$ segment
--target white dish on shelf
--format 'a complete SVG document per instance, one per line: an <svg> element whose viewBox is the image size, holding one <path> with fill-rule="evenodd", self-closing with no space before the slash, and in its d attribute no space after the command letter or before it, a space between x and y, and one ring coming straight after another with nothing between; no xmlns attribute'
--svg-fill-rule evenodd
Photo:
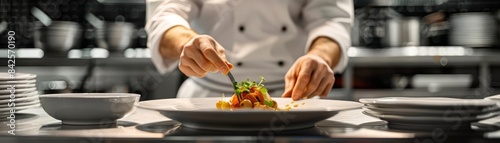
<svg viewBox="0 0 500 143"><path fill-rule="evenodd" d="M475 122L486 119L498 116L498 113L490 113L482 115L474 116L457 116L459 115L451 116L406 116L396 115L384 114L369 110L365 110L364 109L363 114L381 119L390 123L398 123L419 124L428 124L432 123L445 124L455 124L459 123L462 124Z"/></svg>
<svg viewBox="0 0 500 143"><path fill-rule="evenodd" d="M8 89L12 87L17 88L15 89L28 88L34 87L37 85L35 84L14 84L12 85L0 85L0 89Z"/></svg>
<svg viewBox="0 0 500 143"><path fill-rule="evenodd" d="M31 92L36 91L36 88L34 87L30 88L26 88L16 89L18 88L12 89L4 89L0 90L0 95L10 95L13 91L15 95L16 94Z"/></svg>
<svg viewBox="0 0 500 143"><path fill-rule="evenodd" d="M38 91L31 91L33 92L20 93L18 94L16 93L14 98L22 98L30 96L37 95L38 93ZM0 95L0 100L5 99L11 99L11 94L6 94L8 95Z"/></svg>
<svg viewBox="0 0 500 143"><path fill-rule="evenodd" d="M289 111L259 110L248 109L226 110L217 110L214 104L222 98L216 97L214 98L184 98L168 99L154 100L139 102L138 107L146 109L159 111L163 115L171 119L181 122L183 126L190 128L213 130L238 131L257 131L271 127L270 122L274 122L277 127L283 127L283 130L299 129L313 127L316 122L324 120L336 114L340 111L359 108L363 105L357 102L333 100L311 99L297 101L293 104L298 104L299 106L293 108ZM273 98L281 109L286 105L291 103L292 99L288 98ZM286 121L278 119L281 117L286 119Z"/></svg>
<svg viewBox="0 0 500 143"><path fill-rule="evenodd" d="M4 72L0 72L0 81L12 81L23 80L27 80L36 78L36 75L32 74L24 73L18 73L12 74Z"/></svg>
<svg viewBox="0 0 500 143"><path fill-rule="evenodd" d="M384 97L382 98L363 98L359 100L361 103L383 107L388 107L401 108L406 107L410 108L414 107L429 108L446 108L467 107L475 107L479 109L484 108L495 106L497 102L488 100L478 99L459 99L455 98L435 97Z"/></svg>
<svg viewBox="0 0 500 143"><path fill-rule="evenodd" d="M0 81L0 85L8 85L17 84L15 85L20 84L31 84L36 82L36 80L34 79L30 79L32 80L24 80L8 81Z"/></svg>
<svg viewBox="0 0 500 143"><path fill-rule="evenodd" d="M386 114L397 115L401 115L406 116L404 115L415 116L437 116L458 115L479 115L494 112L500 111L500 107L491 107L479 109L471 108L473 109L462 108L440 109L436 109L414 108L385 108L374 106L368 105L363 107L363 109L367 110L371 110L379 113Z"/></svg>

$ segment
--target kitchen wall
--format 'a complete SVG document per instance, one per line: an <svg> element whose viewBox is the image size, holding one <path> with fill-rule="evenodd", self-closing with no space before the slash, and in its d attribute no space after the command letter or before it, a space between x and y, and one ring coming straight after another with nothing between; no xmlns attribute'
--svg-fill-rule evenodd
<svg viewBox="0 0 500 143"><path fill-rule="evenodd" d="M159 74L151 62L149 52L146 48L147 34L144 30L145 18L145 2L140 0L31 0L0 0L0 27L6 30L15 31L17 56L16 72L24 72L38 74L37 80L38 89L43 93L78 92L126 92L139 93L143 95L142 99L170 98L175 97L178 87L184 78L178 70L164 75ZM117 45L103 45L102 41L109 42L105 39L100 41L99 37L100 31L92 21L100 21L106 23L126 23L133 26L129 29L119 29L119 31L129 30L131 34L121 33L115 34L131 43L117 43ZM71 33L70 30L46 29L41 25L43 20L39 18L40 12L48 16L50 20L57 24L58 21L64 21L74 25L78 25L78 32ZM0 57L6 61L7 49L7 40L0 40ZM36 37L37 29L47 30L40 37ZM0 71L7 71L8 67L5 63L0 67ZM0 33L1 39L7 39L6 31ZM89 13L99 20L89 19ZM71 46L62 45L63 41L69 42ZM70 40L64 39L67 37L76 37ZM67 24L58 27L71 27ZM116 35L104 35L110 37ZM102 33L113 33L106 31Z"/></svg>
<svg viewBox="0 0 500 143"><path fill-rule="evenodd" d="M424 0L406 1L384 0L357 0L355 25L352 31L352 43L355 48L350 48L351 65L347 76L338 77L353 84L347 89L347 94L355 99L362 97L383 96L444 96L478 98L498 93L498 84L500 80L498 76L498 61L488 59L500 56L498 51L499 43L498 21L500 2L492 0Z"/></svg>

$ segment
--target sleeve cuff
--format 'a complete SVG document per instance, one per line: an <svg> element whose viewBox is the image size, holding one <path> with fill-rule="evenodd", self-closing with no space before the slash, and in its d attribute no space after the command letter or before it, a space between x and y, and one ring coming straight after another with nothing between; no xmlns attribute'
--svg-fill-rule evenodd
<svg viewBox="0 0 500 143"><path fill-rule="evenodd" d="M175 26L183 26L187 28L191 28L189 24L185 19L180 16L174 14L170 14L172 15L164 16L153 21L151 22L153 22L151 27L147 27L147 29L151 30L150 31L148 39L148 47L152 49L151 50L152 61L158 71L162 74L173 71L177 66L178 60L172 60L164 59L161 55L159 50L160 44L161 41L165 32L169 29ZM154 27L151 29L148 28Z"/></svg>

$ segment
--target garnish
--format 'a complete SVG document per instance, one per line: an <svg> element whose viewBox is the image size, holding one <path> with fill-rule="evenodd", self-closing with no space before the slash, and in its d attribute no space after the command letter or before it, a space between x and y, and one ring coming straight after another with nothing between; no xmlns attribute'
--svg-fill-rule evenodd
<svg viewBox="0 0 500 143"><path fill-rule="evenodd" d="M229 108L222 108L228 106L221 106L227 103L231 104L229 109L241 108L258 108L273 109L277 109L277 105L276 101L272 100L269 94L267 89L265 88L263 82L266 80L261 76L259 82L251 81L248 79L239 83L234 83L235 91L234 95L232 96L229 102L220 100L216 105L218 109L227 109Z"/></svg>

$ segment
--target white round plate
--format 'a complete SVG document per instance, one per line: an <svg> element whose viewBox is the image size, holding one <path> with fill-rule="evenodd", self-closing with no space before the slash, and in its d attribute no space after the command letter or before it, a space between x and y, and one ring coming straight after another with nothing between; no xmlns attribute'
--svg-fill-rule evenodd
<svg viewBox="0 0 500 143"><path fill-rule="evenodd" d="M408 116L394 115L384 114L369 110L365 110L364 109L363 114L371 116L389 122L400 123L421 124L433 123L446 124L460 123L461 124L475 122L486 119L494 117L498 115L498 113L490 113L478 116L461 116L457 115L453 116Z"/></svg>
<svg viewBox="0 0 500 143"><path fill-rule="evenodd" d="M17 84L15 85L20 84L29 84L34 83L37 81L33 79L31 80L25 80L9 81L0 81L0 85L8 85Z"/></svg>
<svg viewBox="0 0 500 143"><path fill-rule="evenodd" d="M36 104L25 106L21 106L17 107L19 106L14 107L14 108L16 111L17 112L22 110L31 108L38 107L40 106L39 102L38 104ZM10 110L13 108L0 108L0 113L10 113Z"/></svg>
<svg viewBox="0 0 500 143"><path fill-rule="evenodd" d="M38 100L32 100L34 101L24 102L15 103L15 106L18 107L28 106L36 104L38 104L41 102ZM0 104L0 109L6 108L10 108L8 104Z"/></svg>
<svg viewBox="0 0 500 143"><path fill-rule="evenodd" d="M363 98L359 100L362 103L371 105L375 105L381 107L392 107L397 108L410 107L433 108L449 108L467 106L482 108L488 107L496 105L496 102L487 100L477 99L459 99L455 98L433 97L386 97L382 98Z"/></svg>
<svg viewBox="0 0 500 143"><path fill-rule="evenodd" d="M299 107L294 107L289 111L259 110L220 110L216 109L215 104L222 98L178 98L176 99L168 99L154 100L139 102L138 107L146 109L159 111L163 115L171 119L181 122L183 126L191 128L213 130L240 131L257 131L272 128L278 128L285 130L299 129L304 128L313 127L316 122L326 119L336 114L340 111L359 108L363 105L356 102L332 100L313 99L301 100L291 104L292 98L273 98L278 104L278 108L283 108L288 104L293 105L297 104Z"/></svg>
<svg viewBox="0 0 500 143"><path fill-rule="evenodd" d="M0 81L8 81L25 80L32 79L36 78L36 75L32 74L22 73L15 73L13 77L11 74L4 72L0 72Z"/></svg>
<svg viewBox="0 0 500 143"><path fill-rule="evenodd" d="M495 95L484 98L488 100L500 101L500 94L496 95Z"/></svg>
<svg viewBox="0 0 500 143"><path fill-rule="evenodd" d="M0 90L0 95L9 95L11 94L11 90L15 92L15 94L30 92L36 91L36 88L34 87L30 88L26 88L16 89L18 88L12 89L4 89Z"/></svg>
<svg viewBox="0 0 500 143"><path fill-rule="evenodd" d="M362 108L366 110L371 110L380 113L384 114L399 115L420 116L436 116L457 115L479 115L494 112L500 111L500 107L495 107L497 106L487 108L477 109L458 108L454 109L453 108L449 109L432 109L410 108L385 108L368 105Z"/></svg>
<svg viewBox="0 0 500 143"><path fill-rule="evenodd" d="M18 93L14 94L15 96L15 98L21 98L29 96L37 95L38 93L38 91L32 91L34 92L29 92L17 94ZM11 97L11 95L9 94L7 95L0 95L0 100L6 99L10 99Z"/></svg>
<svg viewBox="0 0 500 143"><path fill-rule="evenodd" d="M16 113L14 114L15 118L16 125L16 129L17 131L17 127L21 127L25 128L31 126L32 121L33 121L39 118L39 116L35 114L23 113ZM2 127L1 125L0 129L5 129L10 127L6 125L9 124L10 124L10 119L5 118L1 118L3 119L0 119L0 122L2 122Z"/></svg>
<svg viewBox="0 0 500 143"><path fill-rule="evenodd" d="M13 84L11 85L0 85L0 89L8 89L13 87L17 89L25 88L29 88L34 87L37 85L35 84Z"/></svg>
<svg viewBox="0 0 500 143"><path fill-rule="evenodd" d="M30 96L19 98L13 98L16 100L12 100L13 102L17 103L31 101L40 99L38 97L38 95L32 95L34 96ZM8 104L10 101L11 103L11 99L1 99L0 102L0 104Z"/></svg>

